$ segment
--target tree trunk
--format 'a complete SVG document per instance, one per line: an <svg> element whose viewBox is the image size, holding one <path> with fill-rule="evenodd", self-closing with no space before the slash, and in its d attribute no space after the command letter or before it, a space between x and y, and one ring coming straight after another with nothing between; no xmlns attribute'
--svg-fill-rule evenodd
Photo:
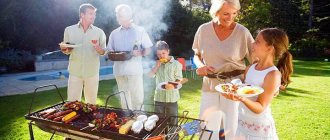
<svg viewBox="0 0 330 140"><path fill-rule="evenodd" d="M310 0L310 12L309 16L308 25L309 29L313 29L312 28L313 24L312 26L313 22L313 17L314 9L313 0Z"/></svg>
<svg viewBox="0 0 330 140"><path fill-rule="evenodd" d="M191 11L192 9L192 0L189 0L189 5Z"/></svg>

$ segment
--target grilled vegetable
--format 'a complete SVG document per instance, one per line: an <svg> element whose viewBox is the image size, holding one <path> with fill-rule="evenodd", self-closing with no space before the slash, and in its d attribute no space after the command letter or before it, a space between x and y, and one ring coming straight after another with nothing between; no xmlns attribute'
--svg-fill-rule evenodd
<svg viewBox="0 0 330 140"><path fill-rule="evenodd" d="M63 122L67 124L78 118L80 115L78 114L65 121Z"/></svg>
<svg viewBox="0 0 330 140"><path fill-rule="evenodd" d="M68 120L77 115L78 114L74 111L70 113L63 117L62 120L64 122Z"/></svg>
<svg viewBox="0 0 330 140"><path fill-rule="evenodd" d="M150 120L157 122L159 119L160 118L156 115L151 115L153 116L149 116L147 120L149 121Z"/></svg>
<svg viewBox="0 0 330 140"><path fill-rule="evenodd" d="M122 125L119 129L119 133L122 134L127 134L131 128L134 122L134 120L129 120L126 124Z"/></svg>
<svg viewBox="0 0 330 140"><path fill-rule="evenodd" d="M166 63L168 60L164 58L158 60L162 63Z"/></svg>
<svg viewBox="0 0 330 140"><path fill-rule="evenodd" d="M133 124L131 129L134 133L139 134L143 128L143 122L139 121L135 121Z"/></svg>
<svg viewBox="0 0 330 140"><path fill-rule="evenodd" d="M150 131L156 126L156 122L153 120L147 120L144 124L144 128L146 131Z"/></svg>
<svg viewBox="0 0 330 140"><path fill-rule="evenodd" d="M147 116L145 115L140 115L135 119L138 121L145 122L147 120Z"/></svg>

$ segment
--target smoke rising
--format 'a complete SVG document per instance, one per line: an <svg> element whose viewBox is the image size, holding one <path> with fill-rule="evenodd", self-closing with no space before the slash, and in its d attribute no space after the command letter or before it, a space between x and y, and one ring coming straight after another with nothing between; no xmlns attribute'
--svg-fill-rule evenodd
<svg viewBox="0 0 330 140"><path fill-rule="evenodd" d="M110 0L112 1L108 1L104 2L102 6L104 6L106 10L104 11L98 11L98 13L103 12L100 14L105 15L111 15L107 17L111 20L116 21L115 12L115 7L120 4L126 4L130 6L132 8L133 12L133 22L138 25L144 27L145 29L148 33L151 39L154 42L162 37L163 33L167 31L168 27L164 21L164 17L168 12L170 9L170 4L171 0Z"/></svg>
<svg viewBox="0 0 330 140"><path fill-rule="evenodd" d="M127 4L132 8L133 12L133 22L138 25L143 27L147 32L150 38L154 44L158 40L162 38L163 34L167 32L169 26L165 23L164 19L167 14L169 14L170 8L170 4L171 0L113 0L109 1L102 2L102 5L96 5L96 7L101 7L105 10L98 10L97 13L99 15L96 20L97 20L102 24L116 24L116 28L119 26L116 20L115 11L116 6L122 4ZM145 76L143 86L144 84L144 103L153 103L153 95L155 87L156 87L154 79L149 77ZM144 69L144 73L148 73L150 70L150 68L154 66L155 62L152 56L155 54L151 53L149 57L145 57L143 60ZM118 92L116 86L113 92ZM109 32L113 31L111 28ZM152 110L146 109L152 111Z"/></svg>

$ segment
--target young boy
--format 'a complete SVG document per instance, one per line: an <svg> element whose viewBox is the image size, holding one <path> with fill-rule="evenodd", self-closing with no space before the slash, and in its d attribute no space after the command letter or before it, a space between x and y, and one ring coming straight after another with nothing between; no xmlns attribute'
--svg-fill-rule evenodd
<svg viewBox="0 0 330 140"><path fill-rule="evenodd" d="M169 56L170 51L169 49L169 45L164 41L158 41L156 45L157 55L158 59L154 68L150 71L149 76L154 77L156 82L156 86L163 82L181 82L183 77L182 74L182 65L176 60L175 60L173 56ZM166 113L166 115L171 116L178 116L178 106L177 101L178 101L180 97L179 90L173 89L175 90L160 90L156 88L154 97L155 105L155 111L159 113ZM176 119L173 123L177 123Z"/></svg>

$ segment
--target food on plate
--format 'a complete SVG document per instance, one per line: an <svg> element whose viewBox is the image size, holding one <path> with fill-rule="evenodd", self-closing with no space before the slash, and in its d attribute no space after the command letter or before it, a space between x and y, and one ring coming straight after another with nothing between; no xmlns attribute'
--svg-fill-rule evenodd
<svg viewBox="0 0 330 140"><path fill-rule="evenodd" d="M257 92L255 90L251 89L247 89L243 91L243 93L248 94L255 94Z"/></svg>
<svg viewBox="0 0 330 140"><path fill-rule="evenodd" d="M231 85L227 84L221 86L222 91L226 92L230 92Z"/></svg>
<svg viewBox="0 0 330 140"><path fill-rule="evenodd" d="M234 94L237 90L239 88L235 85L231 84L225 84L221 85L221 87L222 91L227 93L230 92L234 92Z"/></svg>
<svg viewBox="0 0 330 140"><path fill-rule="evenodd" d="M243 86L242 93L245 94L255 94L261 92L260 90L259 92L259 89L254 87L248 86L244 87Z"/></svg>
<svg viewBox="0 0 330 140"><path fill-rule="evenodd" d="M231 92L236 92L237 91L239 87L236 85L232 85L231 90L233 91Z"/></svg>
<svg viewBox="0 0 330 140"><path fill-rule="evenodd" d="M149 118L145 115L140 115L135 119L138 121L144 122Z"/></svg>
<svg viewBox="0 0 330 140"><path fill-rule="evenodd" d="M161 88L167 90L172 90L177 88L178 84L179 83L173 82L167 82L167 83L162 85Z"/></svg>
<svg viewBox="0 0 330 140"><path fill-rule="evenodd" d="M165 89L168 90L173 90L175 88L174 85L170 84L165 84Z"/></svg>
<svg viewBox="0 0 330 140"><path fill-rule="evenodd" d="M135 121L133 124L131 129L134 133L139 134L143 128L143 122L139 121Z"/></svg>
<svg viewBox="0 0 330 140"><path fill-rule="evenodd" d="M134 120L130 120L127 122L119 128L119 134L127 134L131 128L134 122Z"/></svg>
<svg viewBox="0 0 330 140"><path fill-rule="evenodd" d="M147 120L144 124L144 129L147 131L151 131L156 125L156 121L152 120Z"/></svg>
<svg viewBox="0 0 330 140"><path fill-rule="evenodd" d="M250 97L258 95L264 92L264 89L258 86L248 85L244 85L246 86L241 87L237 90L237 94L241 96L248 97Z"/></svg>
<svg viewBox="0 0 330 140"><path fill-rule="evenodd" d="M167 63L168 60L164 58L158 60L162 63Z"/></svg>
<svg viewBox="0 0 330 140"><path fill-rule="evenodd" d="M153 115L149 116L147 120L150 121L150 120L153 121L157 122L159 119L160 118L156 115Z"/></svg>
<svg viewBox="0 0 330 140"><path fill-rule="evenodd" d="M175 87L179 84L176 82L167 82L170 84L174 85Z"/></svg>

